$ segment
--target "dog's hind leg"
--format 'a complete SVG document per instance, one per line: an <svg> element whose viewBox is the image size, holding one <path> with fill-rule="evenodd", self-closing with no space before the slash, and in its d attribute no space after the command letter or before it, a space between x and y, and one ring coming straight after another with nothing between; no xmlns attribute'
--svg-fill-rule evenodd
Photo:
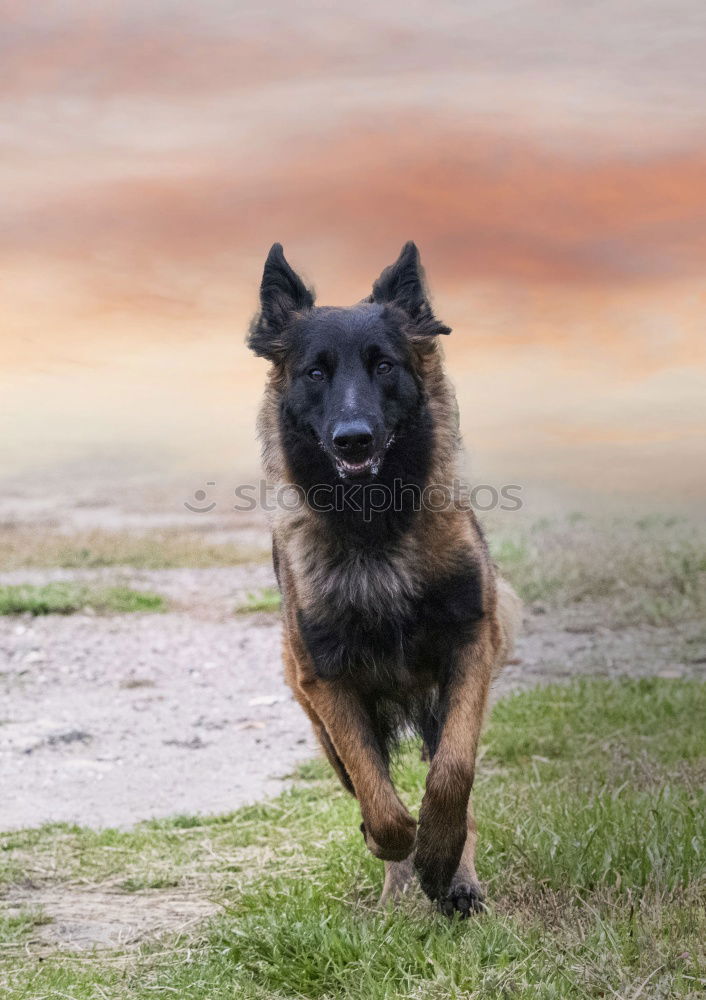
<svg viewBox="0 0 706 1000"><path fill-rule="evenodd" d="M521 624L523 607L522 602L509 583L499 576L497 582L497 615L501 636L501 643L493 671L494 676L501 672L507 659L512 655L515 643Z"/></svg>
<svg viewBox="0 0 706 1000"><path fill-rule="evenodd" d="M383 887L379 902L382 905L395 902L404 895L414 878L414 869L412 857L408 857L402 861L397 862L385 861L385 875Z"/></svg>

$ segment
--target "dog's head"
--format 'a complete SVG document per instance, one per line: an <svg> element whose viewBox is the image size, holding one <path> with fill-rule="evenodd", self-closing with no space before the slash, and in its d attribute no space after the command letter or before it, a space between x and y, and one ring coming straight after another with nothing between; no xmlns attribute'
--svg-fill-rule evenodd
<svg viewBox="0 0 706 1000"><path fill-rule="evenodd" d="M322 454L329 470L345 481L369 481L379 475L398 436L413 433L425 400L420 372L423 358L435 350L436 337L451 331L434 317L425 287L417 246L408 241L396 262L381 273L367 299L350 308L316 307L313 293L287 263L281 244L274 244L266 260L260 292L261 310L253 322L248 342L252 351L274 363L280 395L280 424L289 457L321 475Z"/></svg>

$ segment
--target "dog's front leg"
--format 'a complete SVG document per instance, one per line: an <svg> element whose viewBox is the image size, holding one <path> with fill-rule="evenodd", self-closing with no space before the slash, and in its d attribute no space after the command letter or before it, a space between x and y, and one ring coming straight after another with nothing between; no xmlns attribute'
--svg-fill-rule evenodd
<svg viewBox="0 0 706 1000"><path fill-rule="evenodd" d="M349 776L360 805L363 821L362 828L368 848L375 856L385 860L397 861L406 858L414 847L416 824L397 795L368 714L360 698L352 687L338 681L324 680L309 675L299 679L299 687L324 725L328 735Z"/></svg>
<svg viewBox="0 0 706 1000"><path fill-rule="evenodd" d="M429 897L442 903L447 895L462 856L467 835L469 799L474 777L476 753L495 655L495 647L489 626L485 624L473 643L461 651L446 691L442 692L442 701L445 711L438 747L430 764L420 814L415 863L422 887Z"/></svg>

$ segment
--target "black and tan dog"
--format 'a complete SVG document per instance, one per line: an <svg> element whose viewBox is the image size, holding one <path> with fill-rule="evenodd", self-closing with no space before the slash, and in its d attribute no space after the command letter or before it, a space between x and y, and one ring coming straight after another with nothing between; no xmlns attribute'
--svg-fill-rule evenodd
<svg viewBox="0 0 706 1000"><path fill-rule="evenodd" d="M510 588L497 577L475 516L453 493L459 444L455 396L444 374L438 337L451 331L435 318L426 293L416 245L407 243L396 262L381 274L368 298L351 308L315 308L313 294L285 260L281 246L275 243L266 261L261 287L261 310L252 325L248 346L272 363L259 425L267 477L272 486L292 489L301 502L281 502L273 519L273 559L283 598L285 671L287 679L342 783L359 801L367 847L387 864L383 900L399 894L416 870L425 893L448 913L480 909L482 897L474 866L476 832L469 801L478 741L490 683L510 650L520 605ZM412 728L422 734L430 765L418 825L397 795L387 766L396 737Z"/></svg>

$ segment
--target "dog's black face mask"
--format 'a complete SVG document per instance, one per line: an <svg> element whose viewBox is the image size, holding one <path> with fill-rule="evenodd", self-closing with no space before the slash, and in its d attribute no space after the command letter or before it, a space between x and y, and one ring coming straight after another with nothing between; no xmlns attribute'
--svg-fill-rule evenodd
<svg viewBox="0 0 706 1000"><path fill-rule="evenodd" d="M400 428L413 417L420 405L421 388L415 375L406 338L379 304L364 304L350 309L315 309L294 324L290 333L290 350L287 362L287 381L282 401L282 413L286 426L298 431L323 450L340 478L365 478L379 475L387 452Z"/></svg>
<svg viewBox="0 0 706 1000"><path fill-rule="evenodd" d="M368 299L350 308L315 307L313 294L290 267L279 244L274 245L266 261L261 288L261 311L250 332L249 347L278 366L280 378L280 431L286 459L297 482L305 488L333 481L368 483L398 477L403 481L420 480L419 456L429 456L432 429L418 367L420 354L437 334L450 332L433 315L425 290L416 246L408 242L396 263L382 273Z"/></svg>

